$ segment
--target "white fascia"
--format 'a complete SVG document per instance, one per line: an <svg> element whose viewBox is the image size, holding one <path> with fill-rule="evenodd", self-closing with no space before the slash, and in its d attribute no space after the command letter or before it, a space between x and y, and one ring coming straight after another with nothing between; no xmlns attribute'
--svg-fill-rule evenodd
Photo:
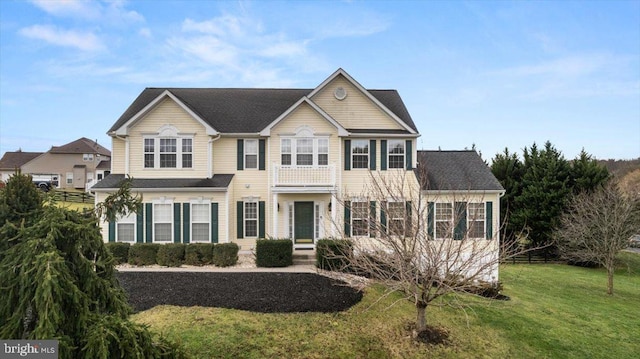
<svg viewBox="0 0 640 359"><path fill-rule="evenodd" d="M219 134L219 132L213 128L168 90L166 90L158 96L116 130L110 133L117 136L124 136L128 135L128 128L147 114L159 104L163 100L167 97L171 99L193 118L206 128L206 135L210 135L214 136Z"/></svg>

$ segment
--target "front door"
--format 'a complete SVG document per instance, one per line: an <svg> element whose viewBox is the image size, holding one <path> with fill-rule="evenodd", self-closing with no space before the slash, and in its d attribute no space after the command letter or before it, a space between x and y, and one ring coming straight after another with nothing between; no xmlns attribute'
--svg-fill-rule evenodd
<svg viewBox="0 0 640 359"><path fill-rule="evenodd" d="M294 235L296 244L313 244L314 224L314 202L295 202L294 207Z"/></svg>

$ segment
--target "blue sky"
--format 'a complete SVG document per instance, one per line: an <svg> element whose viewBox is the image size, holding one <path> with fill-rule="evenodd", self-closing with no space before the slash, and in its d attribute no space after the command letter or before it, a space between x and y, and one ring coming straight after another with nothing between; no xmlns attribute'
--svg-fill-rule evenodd
<svg viewBox="0 0 640 359"><path fill-rule="evenodd" d="M106 132L144 87L281 87L314 88L341 66L367 89L398 89L421 134L419 149L465 149L475 144L487 161L506 147L521 154L521 148L549 140L571 160L583 148L598 158L640 158L640 1L465 1L291 1L283 2L271 1L4 1L0 2L0 151L46 151L53 145L61 145L81 137L96 139L108 148L111 144Z"/></svg>

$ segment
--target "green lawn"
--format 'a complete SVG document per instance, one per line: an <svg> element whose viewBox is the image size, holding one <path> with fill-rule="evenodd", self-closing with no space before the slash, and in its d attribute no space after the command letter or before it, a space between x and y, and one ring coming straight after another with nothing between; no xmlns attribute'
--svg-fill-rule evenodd
<svg viewBox="0 0 640 359"><path fill-rule="evenodd" d="M492 301L471 296L449 296L427 311L431 324L443 327L450 333L451 343L447 346L435 346L413 343L406 328L415 315L412 305L393 294L378 301L384 290L376 286L367 289L363 301L348 311L334 314L263 314L216 308L160 306L133 316L135 321L148 324L154 329L183 344L195 358L513 358L632 358L640 352L640 254L623 253L619 258L625 263L615 275L615 296L606 296L606 273L599 269L588 269L555 264L541 265L506 265L501 268L501 275L510 301ZM467 308L463 311L454 307L461 304Z"/></svg>

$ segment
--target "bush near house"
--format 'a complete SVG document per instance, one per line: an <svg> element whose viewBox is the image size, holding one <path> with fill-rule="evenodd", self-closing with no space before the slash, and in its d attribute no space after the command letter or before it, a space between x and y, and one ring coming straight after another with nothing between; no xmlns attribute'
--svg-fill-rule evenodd
<svg viewBox="0 0 640 359"><path fill-rule="evenodd" d="M345 271L348 267L348 263L346 258L352 249L352 243L347 240L321 239L317 241L316 248L316 267L324 270Z"/></svg>
<svg viewBox="0 0 640 359"><path fill-rule="evenodd" d="M232 266L236 264L238 260L238 254L239 248L236 243L221 243L213 246L212 259L212 263L217 266L222 267Z"/></svg>
<svg viewBox="0 0 640 359"><path fill-rule="evenodd" d="M214 243L193 243L186 246L185 251L185 264L199 266L211 264L213 255L214 247Z"/></svg>
<svg viewBox="0 0 640 359"><path fill-rule="evenodd" d="M157 255L158 251L162 245L158 244L146 243L139 243L141 244L136 244L130 247L129 252L128 263L134 265L152 265L157 263Z"/></svg>
<svg viewBox="0 0 640 359"><path fill-rule="evenodd" d="M161 245L157 253L157 264L164 266L175 267L179 267L184 263L185 259L185 249L186 245L181 243L170 243Z"/></svg>
<svg viewBox="0 0 640 359"><path fill-rule="evenodd" d="M106 249L110 252L114 259L114 264L116 265L124 263L127 263L129 254L130 244L122 242L111 242L105 243Z"/></svg>
<svg viewBox="0 0 640 359"><path fill-rule="evenodd" d="M256 241L256 265L259 267L285 267L293 264L293 242L288 239L262 239Z"/></svg>

